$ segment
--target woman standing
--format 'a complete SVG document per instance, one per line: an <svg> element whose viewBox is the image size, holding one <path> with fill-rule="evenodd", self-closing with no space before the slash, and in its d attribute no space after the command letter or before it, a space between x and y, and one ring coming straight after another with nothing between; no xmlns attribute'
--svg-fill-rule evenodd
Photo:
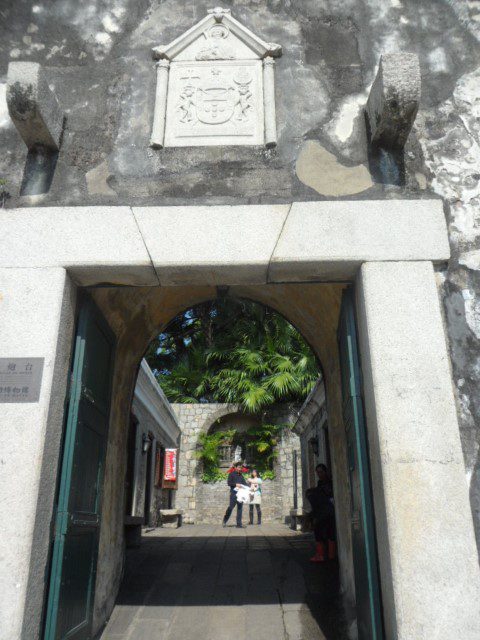
<svg viewBox="0 0 480 640"><path fill-rule="evenodd" d="M249 506L249 524L253 526L254 512L254 504L257 512L257 524L260 525L262 512L261 511L261 498L262 488L261 490L262 481L256 469L253 469L251 473L251 477L247 479L253 494L251 502Z"/></svg>

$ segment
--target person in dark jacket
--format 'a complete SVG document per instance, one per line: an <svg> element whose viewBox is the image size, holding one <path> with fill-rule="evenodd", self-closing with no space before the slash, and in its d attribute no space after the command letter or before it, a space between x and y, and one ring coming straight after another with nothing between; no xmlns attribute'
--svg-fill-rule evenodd
<svg viewBox="0 0 480 640"><path fill-rule="evenodd" d="M237 507L236 522L236 526L239 528L244 528L242 524L242 516L243 504L237 500L237 495L235 488L243 486L248 486L247 483L242 474L243 463L239 461L233 465L233 471L229 474L227 482L230 489L230 501L223 520L223 527L226 527L227 523L234 508Z"/></svg>
<svg viewBox="0 0 480 640"><path fill-rule="evenodd" d="M312 514L316 544L316 551L314 556L310 560L313 562L323 562L326 558L326 551L329 559L334 559L336 554L335 533L335 518L332 483L327 468L324 464L317 464L316 471L318 479L317 487L307 490L306 496L310 503L312 508Z"/></svg>

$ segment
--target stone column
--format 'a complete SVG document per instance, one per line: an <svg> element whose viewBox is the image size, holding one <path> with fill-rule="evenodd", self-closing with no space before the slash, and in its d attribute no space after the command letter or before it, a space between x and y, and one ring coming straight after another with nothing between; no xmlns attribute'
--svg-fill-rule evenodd
<svg viewBox="0 0 480 640"><path fill-rule="evenodd" d="M165 127L167 100L168 82L170 62L167 60L161 60L156 63L157 75L157 79L155 100L154 115L150 145L154 148L162 148L164 144Z"/></svg>
<svg viewBox="0 0 480 640"><path fill-rule="evenodd" d="M459 638L473 640L480 638L480 573L453 392L449 360L433 266L430 262L364 263L359 273L357 294L359 338L363 373L367 423L370 451L382 590L387 640L426 640L434 638Z"/></svg>
<svg viewBox="0 0 480 640"><path fill-rule="evenodd" d="M0 539L2 543L2 565L0 569L0 592L3 596L0 611L0 637L39 639L45 586L45 577L48 573L48 557L60 446L63 426L64 408L73 337L75 302L75 290L63 268L0 268L0 357L40 357L45 359L39 401L35 403L0 404L0 450L3 454L0 469L0 503L2 507L0 526Z"/></svg>
<svg viewBox="0 0 480 640"><path fill-rule="evenodd" d="M273 57L267 56L263 62L264 105L265 133L265 145L268 147L274 147L277 143L275 100L274 69L275 62Z"/></svg>

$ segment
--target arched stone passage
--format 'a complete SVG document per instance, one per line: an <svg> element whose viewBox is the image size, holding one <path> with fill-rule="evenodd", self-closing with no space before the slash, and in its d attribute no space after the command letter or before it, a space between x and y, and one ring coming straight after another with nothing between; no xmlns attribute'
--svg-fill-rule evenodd
<svg viewBox="0 0 480 640"><path fill-rule="evenodd" d="M213 427L215 423L222 418L231 415L241 413L241 408L239 404L220 404L216 405L217 407L204 421L201 428L202 432L208 433Z"/></svg>
<svg viewBox="0 0 480 640"><path fill-rule="evenodd" d="M179 478L175 501L175 507L183 510L183 519L186 524L219 524L225 513L226 488L224 482L206 483L202 480L203 464L197 457L201 434L225 427L234 429L243 434L250 426L258 426L263 423L294 426L300 405L281 403L271 406L260 414L247 414L236 404L203 404L173 404L172 406L178 418L180 428L182 432L179 459ZM290 429L282 429L276 447L277 457L271 469L275 472L275 478L264 478L263 491L263 522L286 521L294 504L294 492L293 451L300 452L300 437ZM220 469L224 473L234 460L231 450ZM255 466L248 451L244 449L242 457L251 469ZM298 480L301 476L301 461L298 466L297 491L301 491L301 484Z"/></svg>
<svg viewBox="0 0 480 640"><path fill-rule="evenodd" d="M99 554L109 559L98 571L95 614L99 624L113 606L116 590L112 585L119 586L123 557L122 547L123 533L123 470L126 463L126 428L138 365L151 340L177 315L188 308L217 296L217 288L208 286L173 287L130 287L97 289L93 291L94 298L118 337L117 356L115 371L109 444L107 454L104 496L105 507L100 538ZM309 344L321 363L326 389L332 456L332 470L336 500L340 568L342 588L349 601L354 599L354 587L349 510L350 499L348 488L345 442L341 412L339 365L336 335L342 290L345 285L316 283L234 286L229 288L228 295L249 299L270 307L282 315L297 328Z"/></svg>

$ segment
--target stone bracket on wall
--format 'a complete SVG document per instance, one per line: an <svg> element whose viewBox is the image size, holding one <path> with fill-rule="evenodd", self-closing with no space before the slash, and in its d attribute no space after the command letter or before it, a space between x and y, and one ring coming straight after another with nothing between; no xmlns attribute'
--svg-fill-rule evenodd
<svg viewBox="0 0 480 640"><path fill-rule="evenodd" d="M10 116L28 149L21 190L21 195L37 195L48 192L54 173L59 150L61 145L65 116L59 104L55 94L49 87L44 70L40 64L31 62L11 62L8 69L7 90L7 103Z"/></svg>
<svg viewBox="0 0 480 640"><path fill-rule="evenodd" d="M282 49L280 45L263 41L231 16L229 9L216 8L209 11L207 16L182 35L167 45L153 48L152 53L156 63L157 82L152 132L150 144L153 148L232 145L256 145L275 146L277 142L275 103L274 70L275 58L282 56Z"/></svg>
<svg viewBox="0 0 480 640"><path fill-rule="evenodd" d="M418 56L413 53L403 53L382 54L377 75L371 88L366 108L367 119L370 130L370 144L387 149L403 149L416 117L419 105L421 89L421 80Z"/></svg>
<svg viewBox="0 0 480 640"><path fill-rule="evenodd" d="M8 68L7 91L7 103L10 116L17 129L29 150L37 146L42 146L57 151L60 147L63 126L64 114L57 100L55 93L50 89L46 79L44 70L40 64L31 62L11 62Z"/></svg>

